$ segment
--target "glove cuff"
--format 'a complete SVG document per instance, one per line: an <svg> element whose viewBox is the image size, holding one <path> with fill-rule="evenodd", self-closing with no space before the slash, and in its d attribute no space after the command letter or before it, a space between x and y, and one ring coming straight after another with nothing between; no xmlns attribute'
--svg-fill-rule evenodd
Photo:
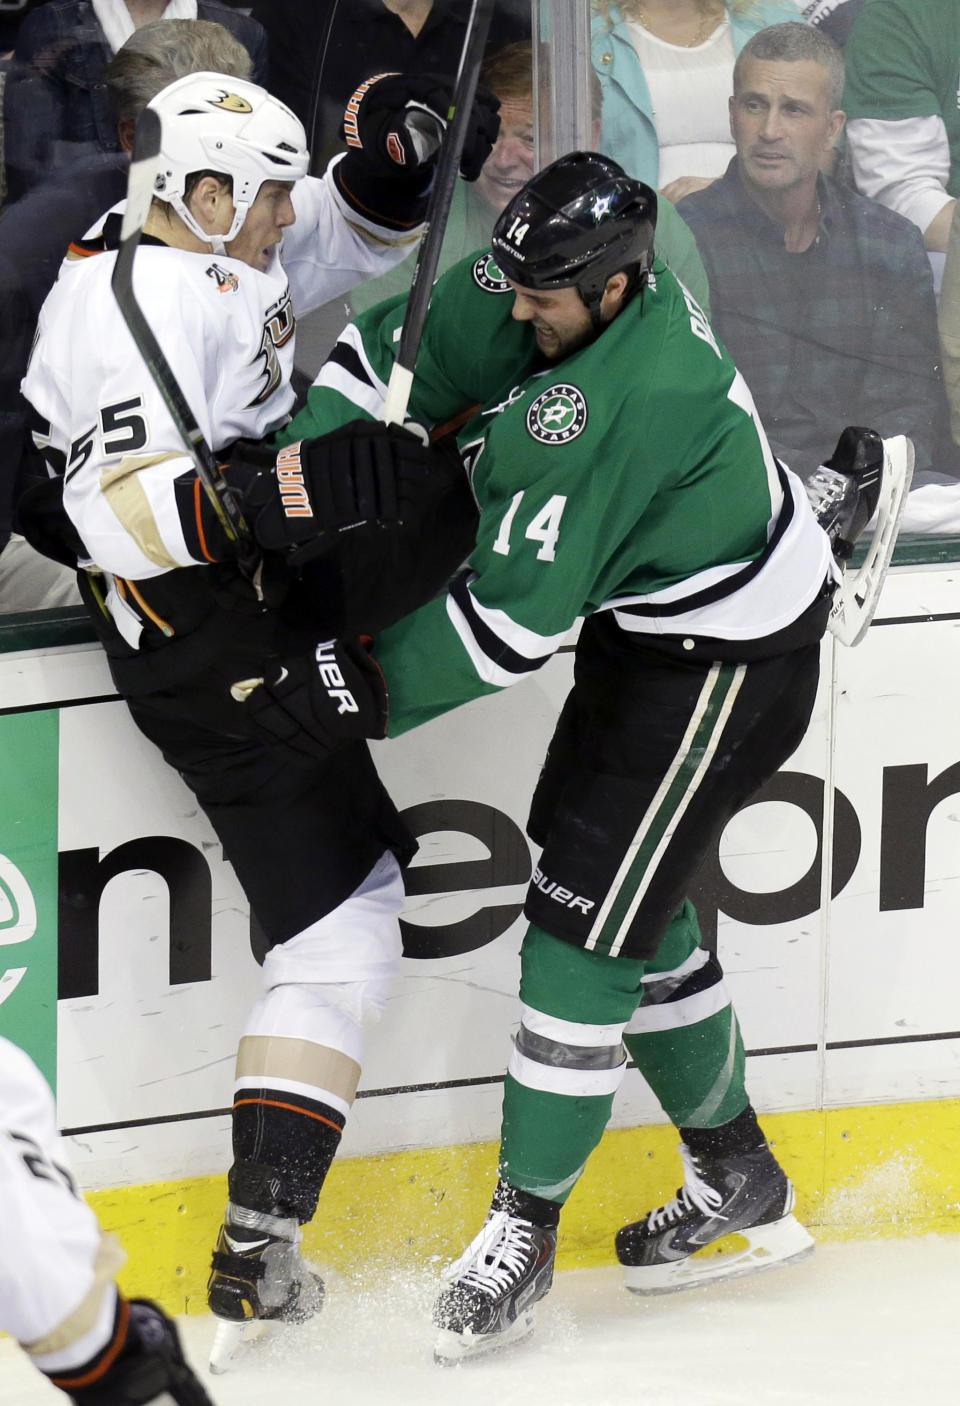
<svg viewBox="0 0 960 1406"><path fill-rule="evenodd" d="M351 150L333 167L332 177L344 202L361 217L398 232L409 231L421 224L426 213L427 201L434 174L432 164L426 168L416 168L393 175L386 175L359 151Z"/></svg>

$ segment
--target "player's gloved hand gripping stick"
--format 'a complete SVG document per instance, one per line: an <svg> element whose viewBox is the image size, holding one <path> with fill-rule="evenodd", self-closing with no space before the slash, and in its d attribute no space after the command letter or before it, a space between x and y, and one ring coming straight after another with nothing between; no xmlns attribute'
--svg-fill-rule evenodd
<svg viewBox="0 0 960 1406"><path fill-rule="evenodd" d="M388 385L382 419L388 424L403 422L412 387L415 364L438 266L441 248L476 92L479 75L495 0L473 0L450 109L425 220L426 231L420 245L395 361Z"/></svg>

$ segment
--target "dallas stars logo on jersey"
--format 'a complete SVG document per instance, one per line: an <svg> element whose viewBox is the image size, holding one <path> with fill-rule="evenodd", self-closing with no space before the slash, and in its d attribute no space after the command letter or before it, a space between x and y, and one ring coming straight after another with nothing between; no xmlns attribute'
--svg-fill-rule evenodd
<svg viewBox="0 0 960 1406"><path fill-rule="evenodd" d="M566 383L559 383L553 385L539 395L529 408L526 419L526 427L531 436L541 442L549 444L566 443L580 435L587 425L587 405L583 395L577 387Z"/></svg>
<svg viewBox="0 0 960 1406"><path fill-rule="evenodd" d="M508 293L512 291L501 270L491 254L486 254L477 259L473 266L472 273L474 280L479 287L491 293Z"/></svg>

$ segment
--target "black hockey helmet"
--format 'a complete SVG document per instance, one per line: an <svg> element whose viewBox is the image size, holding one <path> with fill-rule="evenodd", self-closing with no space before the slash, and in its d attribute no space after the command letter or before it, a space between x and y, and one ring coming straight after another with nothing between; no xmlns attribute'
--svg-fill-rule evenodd
<svg viewBox="0 0 960 1406"><path fill-rule="evenodd" d="M495 261L504 275L527 289L551 289L576 286L597 327L600 304L608 279L620 270L632 275L630 295L645 283L653 260L658 197L650 187L629 177L613 159L594 152L573 152L558 159L533 176L504 209L494 227L491 244Z"/></svg>

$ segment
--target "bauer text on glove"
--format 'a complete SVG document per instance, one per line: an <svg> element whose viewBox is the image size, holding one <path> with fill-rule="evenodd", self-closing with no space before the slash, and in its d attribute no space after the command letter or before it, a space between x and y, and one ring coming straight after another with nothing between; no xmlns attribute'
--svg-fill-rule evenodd
<svg viewBox="0 0 960 1406"><path fill-rule="evenodd" d="M384 678L365 640L327 640L305 654L272 656L264 662L263 676L234 682L230 694L262 741L289 748L302 755L323 759L340 746L356 740L385 737L388 723L388 696Z"/></svg>

